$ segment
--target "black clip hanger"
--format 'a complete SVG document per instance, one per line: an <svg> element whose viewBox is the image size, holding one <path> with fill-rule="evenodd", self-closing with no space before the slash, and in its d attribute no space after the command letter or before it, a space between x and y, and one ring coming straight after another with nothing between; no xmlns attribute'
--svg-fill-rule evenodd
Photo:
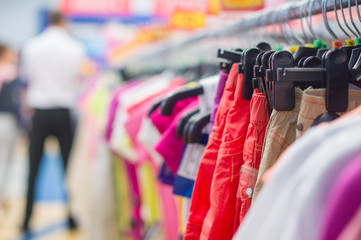
<svg viewBox="0 0 361 240"><path fill-rule="evenodd" d="M238 52L242 53L243 51L243 49L239 48L235 48L233 49L232 47L231 51Z"/></svg>
<svg viewBox="0 0 361 240"><path fill-rule="evenodd" d="M303 57L297 62L297 66L299 67L303 67L304 60L305 61L308 57L309 56L305 56Z"/></svg>
<svg viewBox="0 0 361 240"><path fill-rule="evenodd" d="M305 57L314 56L317 54L318 49L316 48L311 47L299 46L297 50L294 55L294 59L297 64L301 59L301 58Z"/></svg>
<svg viewBox="0 0 361 240"><path fill-rule="evenodd" d="M254 76L252 84L253 84L253 89L258 88L259 92L265 94L266 100L268 105L269 115L271 112L271 106L269 94L265 79L265 73L270 64L268 62L271 55L276 51L272 50L268 50L270 51L262 52L257 55L256 62L253 69L253 76Z"/></svg>
<svg viewBox="0 0 361 240"><path fill-rule="evenodd" d="M252 84L252 88L255 89L257 88L259 92L264 92L264 88L262 88L261 78L264 76L262 76L261 63L262 57L265 53L266 52L262 52L257 55L257 56L255 64L253 68L253 75Z"/></svg>
<svg viewBox="0 0 361 240"><path fill-rule="evenodd" d="M280 50L282 51L275 52L271 57L270 63L272 67L268 70L270 76L272 77L271 82L272 87L271 94L272 101L273 107L277 110L284 107L295 104L294 91L294 84L291 82L286 82L278 83L277 78L277 69L282 68L280 69L287 68L291 68L295 67L295 61L292 54L288 51L284 50ZM287 99L287 101L283 100Z"/></svg>
<svg viewBox="0 0 361 240"><path fill-rule="evenodd" d="M271 50L264 53L261 59L261 63L260 70L262 76L261 81L262 79L262 84L264 88L264 92L266 96L267 104L268 102L269 115L272 113L273 105L271 101L271 95L270 91L271 87L271 83L268 81L267 70L268 69L270 68L270 60L273 54L275 54L276 51L275 50Z"/></svg>
<svg viewBox="0 0 361 240"><path fill-rule="evenodd" d="M359 46L345 46L338 48L343 51L344 51L345 55L346 53L347 61L349 62L351 58L353 50L359 48Z"/></svg>
<svg viewBox="0 0 361 240"><path fill-rule="evenodd" d="M159 108L163 100L164 99L160 100L153 104L153 105L149 111L148 114L149 117L157 108Z"/></svg>
<svg viewBox="0 0 361 240"><path fill-rule="evenodd" d="M244 74L243 79L243 84L242 95L243 99L247 100L251 100L252 98L253 90L252 85L253 73L253 69L256 62L256 59L261 50L257 48L250 48L243 51L243 54L241 63L239 63L238 68L238 73L242 73Z"/></svg>
<svg viewBox="0 0 361 240"><path fill-rule="evenodd" d="M231 61L231 62L236 63L240 62L242 57L242 53L238 51L231 51L220 49L218 49L217 53L217 57L220 58Z"/></svg>
<svg viewBox="0 0 361 240"><path fill-rule="evenodd" d="M321 60L319 59L315 56L311 56L307 57L304 57L300 59L297 65L299 67L304 67L302 68L310 67L308 68L314 67L314 68L323 66L322 65ZM303 90L311 86L315 88L319 88L323 86L322 85L315 83L311 83L302 82L298 83L298 87L299 87Z"/></svg>
<svg viewBox="0 0 361 240"><path fill-rule="evenodd" d="M272 49L269 43L263 42L261 42L257 44L256 47L262 51L263 52L264 52L268 51Z"/></svg>
<svg viewBox="0 0 361 240"><path fill-rule="evenodd" d="M361 70L354 71L348 69L348 58L345 52L340 49L331 49L324 55L325 61L324 60L325 68L277 68L277 81L275 82L276 94L288 91L288 94L284 95L281 94L276 96L275 109L281 111L288 111L294 109L294 90L289 89L289 84L297 82L325 82L326 90L325 103L326 101L326 109L330 112L342 112L346 111L348 104L348 83L354 81L359 81L361 78L355 78L355 76L361 77ZM288 85L284 86L285 81Z"/></svg>
<svg viewBox="0 0 361 240"><path fill-rule="evenodd" d="M262 57L261 62L261 67L260 71L262 71L262 73L265 78L266 82L266 86L268 90L270 89L269 82L267 80L267 69L270 69L271 65L270 61L273 54L275 54L276 51L275 50L271 50L266 52L265 53Z"/></svg>
<svg viewBox="0 0 361 240"><path fill-rule="evenodd" d="M317 56L321 61L322 59L323 54L329 50L330 49L325 48L323 49L318 49L316 54L316 58Z"/></svg>
<svg viewBox="0 0 361 240"><path fill-rule="evenodd" d="M314 56L309 56L311 57L307 57L303 62L303 63L302 67L307 68L307 67L310 68L318 68L322 67L322 65L321 61L318 57Z"/></svg>
<svg viewBox="0 0 361 240"><path fill-rule="evenodd" d="M311 57L308 57L304 60L302 68L320 68L322 67L322 63L320 59L318 57L314 56L309 56ZM311 86L311 87L316 88L320 88L324 87L324 86L323 82L314 82L308 83L310 82L305 82L304 85L302 85L303 88L301 89L305 89Z"/></svg>
<svg viewBox="0 0 361 240"><path fill-rule="evenodd" d="M208 113L199 114L195 115L191 122L190 126L187 133L187 139L186 143L201 143L202 139L202 132L203 128L207 126L208 123L209 125L210 119L210 112L206 112Z"/></svg>
<svg viewBox="0 0 361 240"><path fill-rule="evenodd" d="M325 112L327 113L323 113L316 118L313 122L311 126L316 126L320 124L320 123L333 121L334 120L338 118L339 117L341 117L338 114L330 112Z"/></svg>
<svg viewBox="0 0 361 240"><path fill-rule="evenodd" d="M349 69L356 69L361 67L361 47L357 47L359 48L354 48L352 51L350 58L349 63L348 65Z"/></svg>
<svg viewBox="0 0 361 240"><path fill-rule="evenodd" d="M196 96L203 94L203 87L201 85L191 88L183 89L174 93L170 96L163 100L160 106L161 108L161 114L164 115L170 116L172 113L174 107L178 101L184 99Z"/></svg>
<svg viewBox="0 0 361 240"><path fill-rule="evenodd" d="M199 108L196 108L187 113L178 121L176 129L177 129L177 137L180 138L183 136L183 132L187 122L189 121L191 117L198 113L199 113Z"/></svg>

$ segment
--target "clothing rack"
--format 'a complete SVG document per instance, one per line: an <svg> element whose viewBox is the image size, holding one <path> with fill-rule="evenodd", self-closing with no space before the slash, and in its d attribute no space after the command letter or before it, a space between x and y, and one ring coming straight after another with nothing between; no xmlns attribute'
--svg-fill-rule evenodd
<svg viewBox="0 0 361 240"><path fill-rule="evenodd" d="M300 20L304 38L311 42L321 35L323 40L332 40L328 26L329 22L325 25L325 16L327 12L334 11L334 1L336 1L336 7L338 11L342 7L348 11L350 6L356 8L358 12L353 17L353 26L356 27L354 22L360 26L361 22L360 11L361 0L306 0L300 1L294 0L275 8L267 9L249 13L239 20L230 22L226 22L221 26L206 28L195 33L183 40L165 40L145 46L137 50L135 54L115 67L123 69L130 69L134 71L138 70L142 71L157 68L164 69L184 67L187 61L189 65L193 65L198 62L201 55L204 62L216 62L216 52L218 48L233 48L236 46L248 47L253 46L263 38L275 40L290 45L290 38L296 39L294 44L297 43L297 36L299 39L302 33L294 33L295 29L293 29L288 25L288 33L286 33L285 25L295 20ZM325 26L321 27L316 28L312 22L312 16L324 13L323 22ZM345 35L338 34L341 40L346 39ZM274 27L271 34L266 29L270 27ZM179 60L183 54L188 60ZM336 26L330 31L335 31ZM308 27L308 33L304 30Z"/></svg>

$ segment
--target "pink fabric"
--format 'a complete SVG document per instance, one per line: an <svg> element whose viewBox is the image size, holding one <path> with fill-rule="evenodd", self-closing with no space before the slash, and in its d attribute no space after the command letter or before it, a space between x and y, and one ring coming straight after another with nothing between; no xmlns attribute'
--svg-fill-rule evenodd
<svg viewBox="0 0 361 240"><path fill-rule="evenodd" d="M179 164L183 153L184 143L182 138L177 138L176 133L176 128L177 124L183 115L183 113L187 112L192 109L196 108L199 104L198 100L195 100L192 102L181 111L177 115L173 120L165 132L163 133L161 138L156 145L155 149L163 158L165 162L169 167L174 174L176 174L178 169Z"/></svg>
<svg viewBox="0 0 361 240"><path fill-rule="evenodd" d="M217 111L222 97L226 82L227 79L229 74L227 72L221 71L220 72L220 78L217 87L214 99L210 117L210 131L212 131L214 124L216 116Z"/></svg>
<svg viewBox="0 0 361 240"><path fill-rule="evenodd" d="M169 126L172 122L173 120L178 114L181 111L187 106L191 103L198 99L196 98L198 97L192 97L184 99L183 99L177 102L174 107L171 115L169 116L161 115L161 110L162 109L158 108L150 115L150 118L153 124L158 130L160 133L164 133Z"/></svg>
<svg viewBox="0 0 361 240"><path fill-rule="evenodd" d="M361 206L360 206L354 216L350 221L337 239L338 240L360 240L361 238L361 227L360 229L361 221Z"/></svg>
<svg viewBox="0 0 361 240"><path fill-rule="evenodd" d="M160 182L158 182L158 188L160 195L161 201L161 207L163 212L162 217L163 215L163 228L165 231L165 236L167 240L177 240L179 239L178 232L178 216L177 207L175 201L175 199L172 192L172 186L167 185Z"/></svg>
<svg viewBox="0 0 361 240"><path fill-rule="evenodd" d="M332 190L327 199L324 212L322 228L321 229L321 237L318 239L327 240L336 240L340 233L346 226L354 214L361 205L361 189L360 185L361 181L361 152L358 156L351 160L351 161L345 168L340 170L341 172L337 178L336 183L333 187Z"/></svg>
<svg viewBox="0 0 361 240"><path fill-rule="evenodd" d="M151 159L146 149L138 142L136 138L140 129L141 124L143 119L147 114L153 103L162 98L169 92L173 91L175 89L184 84L184 80L180 81L178 78L176 81L172 81L168 88L158 92L156 92L152 95L146 98L142 101L132 106L128 110L129 118L125 124L125 127L129 135L136 150L137 154L137 158L136 161L138 165L147 160Z"/></svg>
<svg viewBox="0 0 361 240"><path fill-rule="evenodd" d="M138 240L142 239L141 232L141 231L143 227L143 221L142 221L140 212L141 208L141 201L139 185L137 177L135 165L126 160L124 160L126 165L128 180L130 184L130 192L133 206L132 213L132 229L129 235L133 238Z"/></svg>

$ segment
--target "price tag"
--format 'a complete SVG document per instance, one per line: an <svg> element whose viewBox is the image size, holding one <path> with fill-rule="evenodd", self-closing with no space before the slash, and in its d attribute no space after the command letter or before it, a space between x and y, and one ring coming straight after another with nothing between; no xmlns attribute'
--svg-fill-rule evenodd
<svg viewBox="0 0 361 240"><path fill-rule="evenodd" d="M253 9L262 8L263 6L263 0L222 0L222 5L224 10L234 10L249 9Z"/></svg>
<svg viewBox="0 0 361 240"><path fill-rule="evenodd" d="M180 29L191 30L197 29L205 26L206 18L206 17L205 13L200 12L184 11L180 10L174 12L171 17L171 24L172 28Z"/></svg>

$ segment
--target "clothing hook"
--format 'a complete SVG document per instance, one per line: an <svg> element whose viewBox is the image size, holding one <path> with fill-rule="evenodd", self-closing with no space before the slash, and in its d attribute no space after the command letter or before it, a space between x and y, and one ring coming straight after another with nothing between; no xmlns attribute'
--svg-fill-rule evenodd
<svg viewBox="0 0 361 240"><path fill-rule="evenodd" d="M340 3L340 6L343 19L346 26L350 31L354 36L355 34L356 39L358 37L357 33L354 31L353 30L349 25L347 22L345 15L343 6L342 1L338 2Z"/></svg>
<svg viewBox="0 0 361 240"><path fill-rule="evenodd" d="M326 27L327 30L334 39L338 39L338 38L331 28L328 21L327 14L327 0L322 0L323 5L322 8L323 17L324 23Z"/></svg>

